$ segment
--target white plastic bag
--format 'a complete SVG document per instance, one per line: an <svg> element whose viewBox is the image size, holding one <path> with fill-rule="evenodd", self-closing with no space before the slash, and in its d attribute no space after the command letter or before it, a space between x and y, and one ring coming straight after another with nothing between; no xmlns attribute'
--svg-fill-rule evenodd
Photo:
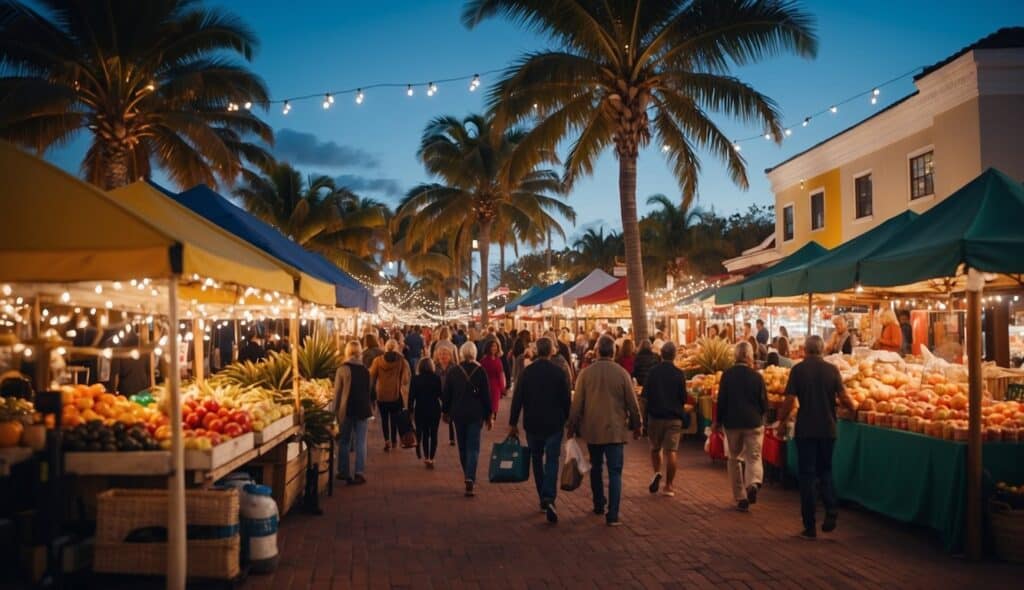
<svg viewBox="0 0 1024 590"><path fill-rule="evenodd" d="M591 470L591 466L581 447L575 438L571 438L566 441L565 446L565 456L564 463L568 463L572 459L576 459L577 463L577 467L581 474L586 474Z"/></svg>

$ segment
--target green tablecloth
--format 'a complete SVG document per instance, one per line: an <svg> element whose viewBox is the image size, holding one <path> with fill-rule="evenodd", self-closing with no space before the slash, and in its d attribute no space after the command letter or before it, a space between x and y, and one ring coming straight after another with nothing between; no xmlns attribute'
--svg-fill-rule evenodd
<svg viewBox="0 0 1024 590"><path fill-rule="evenodd" d="M833 461L833 476L838 495L841 499L853 501L871 510L901 521L928 526L939 533L946 549L954 553L962 548L965 523L966 483L966 443L943 440L905 431L888 429L847 421L839 421ZM983 462L987 487L998 481L1024 482L1024 444L1008 443L985 443L983 450ZM797 474L796 444L787 444L787 465L791 474Z"/></svg>

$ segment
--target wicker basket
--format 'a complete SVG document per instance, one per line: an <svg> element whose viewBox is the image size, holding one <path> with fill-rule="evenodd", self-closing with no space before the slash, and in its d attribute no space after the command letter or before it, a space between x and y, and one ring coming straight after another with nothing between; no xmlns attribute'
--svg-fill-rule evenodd
<svg viewBox="0 0 1024 590"><path fill-rule="evenodd" d="M167 507L167 493L163 490L112 489L98 495L96 546L94 568L98 572L145 575L165 575L167 566L167 543L125 543L126 538L132 531L149 527L166 527L168 522ZM187 540L187 574L192 577L220 579L231 579L239 575L239 496L237 490L191 490L186 492L186 521L189 526L224 527L226 534L223 538Z"/></svg>
<svg viewBox="0 0 1024 590"><path fill-rule="evenodd" d="M989 502L990 523L994 549L997 556L1006 561L1018 563L1024 563L1024 544L1020 543L1024 535L1024 510L1012 508L1004 502L994 499Z"/></svg>

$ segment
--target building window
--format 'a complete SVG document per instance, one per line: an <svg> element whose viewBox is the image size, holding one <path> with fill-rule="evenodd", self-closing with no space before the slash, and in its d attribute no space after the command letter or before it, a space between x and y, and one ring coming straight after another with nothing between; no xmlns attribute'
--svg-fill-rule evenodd
<svg viewBox="0 0 1024 590"><path fill-rule="evenodd" d="M932 195L934 194L934 174L933 151L929 151L910 159L910 171L911 199L915 199Z"/></svg>
<svg viewBox="0 0 1024 590"><path fill-rule="evenodd" d="M813 231L822 229L825 224L825 215L824 192L813 193L810 197L811 205L811 230Z"/></svg>
<svg viewBox="0 0 1024 590"><path fill-rule="evenodd" d="M783 241L789 241L794 239L794 209L793 205L786 205L783 210Z"/></svg>
<svg viewBox="0 0 1024 590"><path fill-rule="evenodd" d="M855 201L856 219L862 219L873 215L873 197L872 178L870 173L855 179Z"/></svg>

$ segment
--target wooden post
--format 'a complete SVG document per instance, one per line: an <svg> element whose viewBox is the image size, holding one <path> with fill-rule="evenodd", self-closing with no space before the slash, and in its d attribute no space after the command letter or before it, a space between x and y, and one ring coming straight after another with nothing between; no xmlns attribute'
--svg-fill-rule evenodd
<svg viewBox="0 0 1024 590"><path fill-rule="evenodd" d="M232 362L237 362L239 353L241 340L240 337L240 324L239 320L235 319L232 322L233 326L234 336L234 342L232 348Z"/></svg>
<svg viewBox="0 0 1024 590"><path fill-rule="evenodd" d="M290 344L292 363L293 390L295 407L297 413L300 408L299 383L300 378L298 352L299 342L297 341L299 337L299 319L296 317L292 317L289 322Z"/></svg>
<svg viewBox="0 0 1024 590"><path fill-rule="evenodd" d="M203 338L205 334L205 321L199 318L195 318L192 323L193 343L194 360L193 365L193 376L197 384L203 384L205 379L205 347Z"/></svg>
<svg viewBox="0 0 1024 590"><path fill-rule="evenodd" d="M185 498L184 481L185 477L180 385L180 370L177 335L178 315L178 276L172 276L169 281L168 290L169 299L168 316L169 324L172 328L168 335L168 351L170 355L170 368L168 378L168 387L171 439L172 474L168 479L168 529L167 590L185 590L187 557L186 536Z"/></svg>
<svg viewBox="0 0 1024 590"><path fill-rule="evenodd" d="M812 335L813 321L813 294L808 292L808 305L807 309L808 313L807 326L807 337L810 337Z"/></svg>
<svg viewBox="0 0 1024 590"><path fill-rule="evenodd" d="M968 273L966 301L967 305L966 331L969 387L969 417L966 465L967 469L966 518L966 539L965 544L968 558L972 560L980 560L982 553L982 507L981 503L982 467L981 415L982 395L981 320L981 297L984 280L980 272L970 269Z"/></svg>

